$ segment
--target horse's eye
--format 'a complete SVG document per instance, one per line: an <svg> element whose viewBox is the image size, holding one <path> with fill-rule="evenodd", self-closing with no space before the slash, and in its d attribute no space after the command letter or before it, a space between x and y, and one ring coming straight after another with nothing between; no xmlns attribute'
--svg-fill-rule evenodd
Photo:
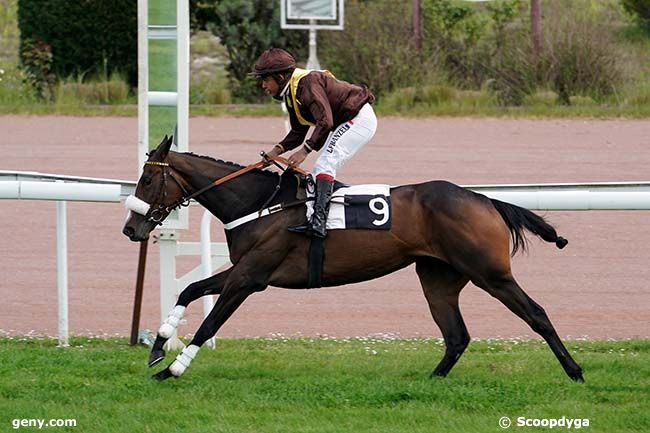
<svg viewBox="0 0 650 433"><path fill-rule="evenodd" d="M152 180L150 177L146 176L144 177L142 177L141 182L144 186L147 186L151 184Z"/></svg>

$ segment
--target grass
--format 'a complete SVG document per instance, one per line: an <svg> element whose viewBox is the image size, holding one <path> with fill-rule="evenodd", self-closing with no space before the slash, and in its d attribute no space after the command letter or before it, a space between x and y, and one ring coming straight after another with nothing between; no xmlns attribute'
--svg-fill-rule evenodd
<svg viewBox="0 0 650 433"><path fill-rule="evenodd" d="M556 418L589 419L589 432L637 432L650 431L650 340L593 342L573 341L567 344L585 370L586 384L570 382L545 344L538 341L474 341L449 377L443 379L426 377L444 351L440 341L366 338L344 339L266 339L220 340L216 351L203 349L182 379L157 383L147 379L152 371L145 367L146 347L129 348L125 339L74 338L70 348L57 348L54 340L4 338L0 340L0 431L11 431L13 419L77 419L77 428L58 427L56 431L111 432L367 432L497 432L499 417ZM548 431L538 426L531 431ZM20 428L24 432L38 429Z"/></svg>

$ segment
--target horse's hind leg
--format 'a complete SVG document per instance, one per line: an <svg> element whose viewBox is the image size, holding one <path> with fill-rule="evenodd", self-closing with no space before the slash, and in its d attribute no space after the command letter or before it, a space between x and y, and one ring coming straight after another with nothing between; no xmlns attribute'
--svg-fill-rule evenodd
<svg viewBox="0 0 650 433"><path fill-rule="evenodd" d="M459 273L449 265L437 259L425 257L416 260L416 271L418 275L433 318L442 332L446 347L445 355L431 375L446 376L458 360L469 343L470 337L460 312L458 302L459 293L468 282L468 278Z"/></svg>
<svg viewBox="0 0 650 433"><path fill-rule="evenodd" d="M485 283L477 282L479 286L498 299L514 313L527 322L534 331L544 338L570 378L576 381L584 381L581 368L573 359L560 339L555 329L547 315L544 309L525 293L511 275L509 274L501 278L493 279Z"/></svg>
<svg viewBox="0 0 650 433"><path fill-rule="evenodd" d="M165 356L164 345L172 335L183 316L185 308L193 301L203 296L220 293L227 278L232 268L231 268L202 280L193 283L187 286L180 294L175 307L172 310L159 329L156 339L150 353L148 364L150 368L163 360Z"/></svg>

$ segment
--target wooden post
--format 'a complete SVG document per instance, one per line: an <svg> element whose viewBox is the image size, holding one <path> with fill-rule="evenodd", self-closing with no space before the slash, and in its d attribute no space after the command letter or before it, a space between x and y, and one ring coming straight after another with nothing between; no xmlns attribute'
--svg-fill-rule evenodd
<svg viewBox="0 0 650 433"><path fill-rule="evenodd" d="M132 346L138 344L138 338L140 318L143 293L143 288L146 264L146 260L148 241L142 241L140 244L139 258L135 294L132 321L130 343Z"/></svg>
<svg viewBox="0 0 650 433"><path fill-rule="evenodd" d="M539 57L541 54L543 49L542 42L542 27L541 4L541 0L531 0L531 32L533 51L536 57Z"/></svg>
<svg viewBox="0 0 650 433"><path fill-rule="evenodd" d="M414 41L416 49L420 52L422 45L422 35L421 12L421 0L413 0L413 18L412 16Z"/></svg>

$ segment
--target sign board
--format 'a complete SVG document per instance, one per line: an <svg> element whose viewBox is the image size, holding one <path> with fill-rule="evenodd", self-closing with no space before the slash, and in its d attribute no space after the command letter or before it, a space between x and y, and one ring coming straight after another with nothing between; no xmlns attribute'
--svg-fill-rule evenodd
<svg viewBox="0 0 650 433"><path fill-rule="evenodd" d="M336 0L289 0L287 17L290 19L301 20L299 19L318 20L332 20L336 19Z"/></svg>
<svg viewBox="0 0 650 433"><path fill-rule="evenodd" d="M281 0L281 29L328 30L343 30L344 20L344 0Z"/></svg>

